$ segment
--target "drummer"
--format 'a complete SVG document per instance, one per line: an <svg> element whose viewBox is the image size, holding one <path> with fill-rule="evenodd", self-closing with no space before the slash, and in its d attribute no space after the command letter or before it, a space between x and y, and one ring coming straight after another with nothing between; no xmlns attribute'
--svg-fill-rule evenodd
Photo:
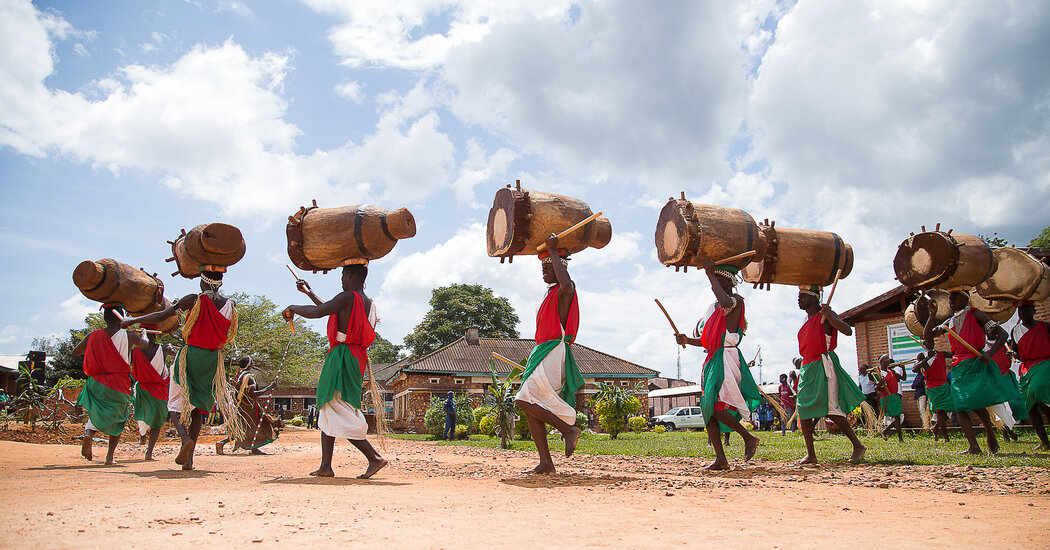
<svg viewBox="0 0 1050 550"><path fill-rule="evenodd" d="M1040 444L1035 450L1050 450L1050 443L1043 420L1042 414L1050 415L1050 324L1036 321L1034 301L1023 301L1017 309L1019 321L1011 331L1011 339L1021 361L1019 388L1029 414L1029 418L1040 440Z"/></svg>
<svg viewBox="0 0 1050 550"><path fill-rule="evenodd" d="M970 446L963 454L982 454L976 439L969 413L974 413L981 421L985 429L987 444L991 453L998 453L999 446L987 408L1009 400L1002 390L999 371L992 358L1006 342L1006 333L983 312L969 306L969 294L965 291L957 289L950 292L949 299L951 314L946 321L939 326L934 326L937 309L936 302L924 296L916 301L916 315L928 315L924 329L923 340L931 340L950 329L956 334L949 337L953 358L951 366L952 375L949 387L959 423ZM984 349L986 336L995 340L989 349Z"/></svg>

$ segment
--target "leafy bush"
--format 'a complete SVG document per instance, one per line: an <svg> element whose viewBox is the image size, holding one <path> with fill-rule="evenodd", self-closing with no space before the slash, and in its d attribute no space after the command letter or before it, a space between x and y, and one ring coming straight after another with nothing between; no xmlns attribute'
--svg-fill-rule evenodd
<svg viewBox="0 0 1050 550"><path fill-rule="evenodd" d="M666 429L664 425L660 424L656 425L655 425L652 431L655 433L665 433Z"/></svg>
<svg viewBox="0 0 1050 550"><path fill-rule="evenodd" d="M467 425L462 424L458 424L455 428L455 439L467 439L469 435L470 429Z"/></svg>
<svg viewBox="0 0 1050 550"><path fill-rule="evenodd" d="M483 434L490 437L495 436L496 427L498 422L496 415L492 414L482 418L479 423L479 433Z"/></svg>
<svg viewBox="0 0 1050 550"><path fill-rule="evenodd" d="M304 422L302 416L300 415L301 416L296 416L291 419L290 423L294 426L303 426Z"/></svg>
<svg viewBox="0 0 1050 550"><path fill-rule="evenodd" d="M471 428L474 433L483 433L480 428L481 421L486 417L495 413L495 408L488 405L482 405L472 410L473 422Z"/></svg>
<svg viewBox="0 0 1050 550"><path fill-rule="evenodd" d="M627 428L627 418L639 409L641 405L639 399L632 397L618 404L611 400L597 402L596 411L599 416L599 423L602 430L610 434L611 439L615 439L618 434Z"/></svg>
<svg viewBox="0 0 1050 550"><path fill-rule="evenodd" d="M514 411L517 416L517 420L515 422L515 435L520 440L527 440L531 439L527 417L524 411L518 407L514 407Z"/></svg>
<svg viewBox="0 0 1050 550"><path fill-rule="evenodd" d="M435 438L440 439L443 434L445 418L445 414L443 408L443 400L438 397L432 397L424 416L424 428L426 432Z"/></svg>
<svg viewBox="0 0 1050 550"><path fill-rule="evenodd" d="M640 416L633 416L628 419L628 427L631 431L636 433L641 432L645 430L647 426L647 421L644 417Z"/></svg>
<svg viewBox="0 0 1050 550"><path fill-rule="evenodd" d="M58 385L65 388L84 388L87 379L79 379L73 378L69 376L64 376L58 380Z"/></svg>
<svg viewBox="0 0 1050 550"><path fill-rule="evenodd" d="M575 426L576 427L582 430L589 428L588 418L586 414L582 412L577 412Z"/></svg>

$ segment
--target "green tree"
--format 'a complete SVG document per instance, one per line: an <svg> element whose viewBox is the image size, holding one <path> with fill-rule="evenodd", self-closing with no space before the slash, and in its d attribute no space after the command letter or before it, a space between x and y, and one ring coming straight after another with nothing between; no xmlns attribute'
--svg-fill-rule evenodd
<svg viewBox="0 0 1050 550"><path fill-rule="evenodd" d="M264 296L234 293L229 296L237 305L238 325L236 338L227 345L223 352L228 373L235 371L233 364L239 356L250 355L260 370L256 375L261 385L268 384L275 376L287 345L288 349L278 387L312 387L316 386L328 347L326 337L308 327L302 318L295 318L296 333L293 337L288 324L281 316L277 305Z"/></svg>
<svg viewBox="0 0 1050 550"><path fill-rule="evenodd" d="M87 379L83 371L83 356L75 356L71 354L72 349L90 332L85 328L83 329L70 329L68 337L63 339L51 337L39 338L34 339L31 344L31 349L47 353L47 368L45 372L45 381L48 386L52 386L57 381L65 377L76 379Z"/></svg>
<svg viewBox="0 0 1050 550"><path fill-rule="evenodd" d="M1039 234L1030 241L1029 246L1033 247L1037 247L1050 248L1050 225L1042 230Z"/></svg>
<svg viewBox="0 0 1050 550"><path fill-rule="evenodd" d="M478 327L480 337L519 337L515 327L519 319L509 301L505 298L494 295L491 289L475 284L453 284L432 290L431 308L422 321L403 341L414 357L421 357L460 338L467 327Z"/></svg>
<svg viewBox="0 0 1050 550"><path fill-rule="evenodd" d="M978 237L984 241L988 245L994 247L1005 247L1010 246L1006 239L998 236L997 232L993 232L992 236L988 236L978 233Z"/></svg>
<svg viewBox="0 0 1050 550"><path fill-rule="evenodd" d="M619 433L628 428L628 420L640 407L640 402L634 395L638 393L644 393L645 382L641 382L633 388L623 388L613 384L598 381L594 383L598 389L591 401L599 417L599 423L602 429L609 433L611 439L616 439Z"/></svg>
<svg viewBox="0 0 1050 550"><path fill-rule="evenodd" d="M399 361L402 357L402 352L403 346L396 345L377 334L376 339L367 351L369 362L378 364L385 363L394 363Z"/></svg>

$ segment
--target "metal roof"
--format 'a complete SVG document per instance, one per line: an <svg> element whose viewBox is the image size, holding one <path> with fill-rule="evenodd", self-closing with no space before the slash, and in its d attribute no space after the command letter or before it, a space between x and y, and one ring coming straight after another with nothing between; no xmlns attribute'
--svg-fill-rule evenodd
<svg viewBox="0 0 1050 550"><path fill-rule="evenodd" d="M477 345L468 344L463 337L419 359L408 359L392 365L388 380L392 379L400 372L452 373L463 374L489 374L489 361L493 352L497 353L514 362L524 362L536 344L535 339L509 338L480 338ZM658 375L657 371L575 343L571 345L574 356L582 374L587 377L635 375L640 378L650 378ZM512 369L504 362L493 359L497 373L506 374ZM376 378L382 378L377 372Z"/></svg>

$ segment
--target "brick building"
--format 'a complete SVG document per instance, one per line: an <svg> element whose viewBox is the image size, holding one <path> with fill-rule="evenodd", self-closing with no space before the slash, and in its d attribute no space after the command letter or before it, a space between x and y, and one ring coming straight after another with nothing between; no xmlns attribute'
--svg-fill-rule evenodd
<svg viewBox="0 0 1050 550"><path fill-rule="evenodd" d="M396 430L420 432L424 430L423 418L432 396L444 397L449 391L468 394L474 406L481 405L491 383L489 361L493 351L515 362L523 361L536 344L534 339L512 338L478 338L477 329L467 329L465 336L448 345L421 358L404 360L391 366L384 382L387 389L391 392L393 415L392 427ZM646 382L658 374L656 371L578 344L572 344L573 353L586 383L577 393L575 407L593 419L592 425L596 425L596 415L588 408L587 401L596 391L595 381L607 382L623 387L633 387L642 381L642 391L636 395L642 403L640 413L645 414L648 410ZM494 361L497 374L505 376L512 368L500 361ZM377 372L377 379L383 380Z"/></svg>
<svg viewBox="0 0 1050 550"><path fill-rule="evenodd" d="M910 334L904 326L904 313L907 305L914 301L918 293L909 291L903 286L899 286L842 313L841 318L854 327L857 353L857 365L876 364L880 355L897 353L896 358L900 359L902 349L911 346L905 334ZM904 426L908 428L920 428L922 424L910 385L914 375L908 368L908 380L902 384L905 419ZM1036 303L1036 319L1042 321L1050 321L1050 300L1044 300ZM1050 249L1032 249L1032 254L1046 263L1050 257ZM935 339L935 349L949 351L949 345L946 335ZM1008 331L1016 322L1016 316L1002 325ZM917 343L911 356L919 350ZM853 376L858 373L850 372Z"/></svg>

